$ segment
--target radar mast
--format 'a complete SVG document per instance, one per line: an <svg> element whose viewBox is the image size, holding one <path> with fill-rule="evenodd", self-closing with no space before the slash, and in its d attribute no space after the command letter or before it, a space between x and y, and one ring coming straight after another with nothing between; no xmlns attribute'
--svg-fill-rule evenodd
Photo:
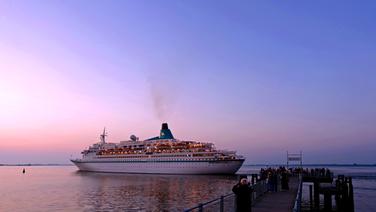
<svg viewBox="0 0 376 212"><path fill-rule="evenodd" d="M106 128L104 128L103 132L100 136L101 143L103 144L107 143L105 142L107 134L106 132Z"/></svg>

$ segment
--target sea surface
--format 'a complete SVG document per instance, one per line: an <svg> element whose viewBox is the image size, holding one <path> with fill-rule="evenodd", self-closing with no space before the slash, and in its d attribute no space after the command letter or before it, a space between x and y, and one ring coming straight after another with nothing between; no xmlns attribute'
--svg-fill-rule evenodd
<svg viewBox="0 0 376 212"><path fill-rule="evenodd" d="M124 174L102 173L80 172L73 166L0 166L0 212L27 211L153 211L180 211L194 206L198 203L210 200L231 192L232 187L237 181L237 176L188 175L162 175L140 174ZM353 177L354 190L356 211L372 212L376 210L376 166L369 167L349 166L328 167L337 174L344 174ZM240 169L238 173L243 174L257 173L262 166L245 166ZM27 173L22 174L23 167Z"/></svg>

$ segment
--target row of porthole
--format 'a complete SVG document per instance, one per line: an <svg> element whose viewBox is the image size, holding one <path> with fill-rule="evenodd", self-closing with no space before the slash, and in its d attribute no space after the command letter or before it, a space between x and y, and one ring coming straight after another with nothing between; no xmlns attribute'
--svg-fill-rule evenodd
<svg viewBox="0 0 376 212"><path fill-rule="evenodd" d="M160 160L165 161L196 161L200 160L198 161L207 160L217 160L213 158L175 158L168 160L170 159L163 158L157 159L159 158L153 158L141 157L143 158L139 158L138 160L133 160L136 161L140 161L140 159L150 159L148 160L144 160L147 161L162 161ZM125 158L123 157L108 157L104 158L101 159L108 159ZM131 159L135 159L137 158L129 158Z"/></svg>
<svg viewBox="0 0 376 212"><path fill-rule="evenodd" d="M153 159L155 160L120 160L123 162L162 162L160 161L167 162L175 162L184 161L191 162L208 161L214 161L214 159L193 159L195 160L189 159L179 159L167 160L159 159L161 160L157 160ZM115 161L113 162L115 162L119 161L117 160Z"/></svg>

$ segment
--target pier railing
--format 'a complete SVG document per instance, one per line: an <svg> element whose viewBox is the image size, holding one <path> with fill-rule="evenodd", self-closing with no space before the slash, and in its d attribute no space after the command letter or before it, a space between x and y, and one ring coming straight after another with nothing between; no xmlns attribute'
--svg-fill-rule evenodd
<svg viewBox="0 0 376 212"><path fill-rule="evenodd" d="M236 211L236 197L234 193L231 193L220 197L206 202L200 203L197 205L191 208L183 210L185 211L183 212L201 212L206 211L225 212L223 211L229 212ZM251 202L253 205L256 199L257 199L268 191L267 184L265 180L261 180L250 186L254 189L253 190L251 197Z"/></svg>
<svg viewBox="0 0 376 212"><path fill-rule="evenodd" d="M298 191L296 196L294 205L293 210L293 212L301 212L301 206L302 198L302 194L303 180L302 175L299 175L299 184Z"/></svg>
<svg viewBox="0 0 376 212"><path fill-rule="evenodd" d="M226 211L232 212L230 211L235 211L235 194L231 193L220 197L203 203L199 203L197 206L184 210L184 212L203 212L204 210L207 211L218 211L222 212Z"/></svg>

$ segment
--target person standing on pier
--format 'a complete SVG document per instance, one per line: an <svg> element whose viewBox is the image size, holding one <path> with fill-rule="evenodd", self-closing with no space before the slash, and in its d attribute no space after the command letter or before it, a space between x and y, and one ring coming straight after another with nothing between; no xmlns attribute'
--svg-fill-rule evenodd
<svg viewBox="0 0 376 212"><path fill-rule="evenodd" d="M283 171L281 175L281 185L283 190L289 190L289 184L288 186L289 182L288 175L287 171Z"/></svg>
<svg viewBox="0 0 376 212"><path fill-rule="evenodd" d="M251 201L253 189L251 188L247 178L241 178L238 184L235 185L232 190L236 195L236 211L239 212L250 212L251 210Z"/></svg>

